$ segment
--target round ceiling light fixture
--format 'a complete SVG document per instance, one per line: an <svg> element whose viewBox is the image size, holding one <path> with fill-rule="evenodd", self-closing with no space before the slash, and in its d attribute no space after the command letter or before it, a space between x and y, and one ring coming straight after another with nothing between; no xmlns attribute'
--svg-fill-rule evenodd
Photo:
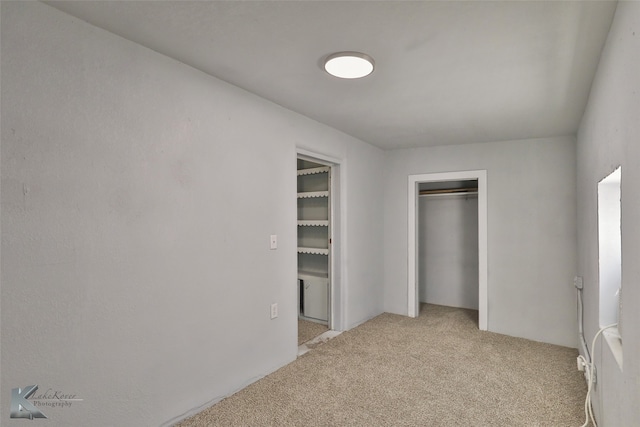
<svg viewBox="0 0 640 427"><path fill-rule="evenodd" d="M367 76L373 72L374 68L374 60L368 55L358 52L339 52L329 55L325 60L324 67L327 72L333 76L345 79L355 79Z"/></svg>

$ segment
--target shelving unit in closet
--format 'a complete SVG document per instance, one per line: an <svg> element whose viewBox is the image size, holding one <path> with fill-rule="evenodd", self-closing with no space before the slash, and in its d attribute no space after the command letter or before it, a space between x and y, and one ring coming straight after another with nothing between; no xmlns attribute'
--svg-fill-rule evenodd
<svg viewBox="0 0 640 427"><path fill-rule="evenodd" d="M329 316L330 229L330 167L299 159L297 172L298 222L298 262L299 300L299 316L304 319L327 324Z"/></svg>

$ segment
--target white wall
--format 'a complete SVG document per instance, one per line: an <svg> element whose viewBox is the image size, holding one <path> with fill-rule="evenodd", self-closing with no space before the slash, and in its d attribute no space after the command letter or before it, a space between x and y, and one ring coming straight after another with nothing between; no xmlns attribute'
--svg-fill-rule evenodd
<svg viewBox="0 0 640 427"><path fill-rule="evenodd" d="M415 174L486 169L488 182L488 327L490 331L573 347L577 345L576 307L572 281L576 271L575 184L575 140L570 137L452 146L445 146L391 151L385 152L385 311L407 314L407 175Z"/></svg>
<svg viewBox="0 0 640 427"><path fill-rule="evenodd" d="M476 195L462 196L439 196L423 196L419 198L418 227L419 298L421 302L456 307L468 308L478 310L479 285L478 276L478 200Z"/></svg>
<svg viewBox="0 0 640 427"><path fill-rule="evenodd" d="M599 341L592 353L596 355L598 380L595 391L594 404L600 426L625 426L640 425L640 331L640 262L640 229L638 223L640 209L640 72L640 3L620 1L616 13L591 91L589 102L578 132L577 156L578 180L578 272L584 279L585 317L585 333L588 344L598 329L598 284L597 183L622 164L621 201L623 310L623 371L619 369L607 344Z"/></svg>
<svg viewBox="0 0 640 427"><path fill-rule="evenodd" d="M296 146L302 143L345 159L346 206L345 291L349 326L382 312L382 151L291 112L145 48L70 17L40 2L2 3L2 306L1 388L3 397L13 388L35 384L83 397L70 408L44 408L49 420L38 420L39 425L97 426L158 425L226 395L296 358ZM2 425L22 425L25 421L9 419L9 398L2 399ZM269 321L270 303L279 302L279 318ZM269 251L269 234L279 235L279 250Z"/></svg>

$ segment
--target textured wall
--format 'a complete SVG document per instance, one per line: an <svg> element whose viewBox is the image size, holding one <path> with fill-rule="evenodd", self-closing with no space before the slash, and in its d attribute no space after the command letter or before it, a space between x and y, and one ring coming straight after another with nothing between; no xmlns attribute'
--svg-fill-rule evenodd
<svg viewBox="0 0 640 427"><path fill-rule="evenodd" d="M302 141L323 148L339 150L351 168L344 181L363 188L350 212L360 220L370 208L381 212L356 224L347 216L349 241L346 292L355 308L346 308L354 324L382 311L381 231L361 235L358 225L381 229L382 196L375 187L381 181L381 151L156 53L73 18L39 2L2 2L2 396L2 425L21 425L25 421L8 419L10 389L34 384L76 394L85 400L70 407L45 409L48 420L38 420L39 425L95 426L160 425L199 406L222 397L296 358L296 145ZM270 303L279 302L279 318L269 321ZM279 234L279 250L269 251L270 234Z"/></svg>
<svg viewBox="0 0 640 427"><path fill-rule="evenodd" d="M640 262L640 228L638 224L640 213L640 92L640 2L619 2L592 88L589 103L579 129L577 146L578 172L578 227L579 273L584 279L585 319L585 335L590 347L592 338L598 329L599 308L598 287L597 183L612 172L617 166L622 165L621 190L622 275L623 369L619 369L607 344L599 341L591 352L596 355L598 380L593 398L599 425L610 426L629 426L640 425L640 331Z"/></svg>

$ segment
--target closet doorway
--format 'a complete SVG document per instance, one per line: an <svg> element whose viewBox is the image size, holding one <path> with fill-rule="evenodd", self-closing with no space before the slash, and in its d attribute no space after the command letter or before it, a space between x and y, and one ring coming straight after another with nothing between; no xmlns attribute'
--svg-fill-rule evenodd
<svg viewBox="0 0 640 427"><path fill-rule="evenodd" d="M298 346L334 328L334 290L334 219L335 192L334 177L337 168L331 163L299 154L297 161L297 210L298 278L297 282L298 326Z"/></svg>
<svg viewBox="0 0 640 427"><path fill-rule="evenodd" d="M408 313L410 317L417 317L421 302L458 307L477 309L479 313L479 329L487 331L487 207L486 170L415 175L409 176L408 233Z"/></svg>
<svg viewBox="0 0 640 427"><path fill-rule="evenodd" d="M418 289L419 302L454 307L478 310L478 213L477 180L429 182L419 184L418 219Z"/></svg>

